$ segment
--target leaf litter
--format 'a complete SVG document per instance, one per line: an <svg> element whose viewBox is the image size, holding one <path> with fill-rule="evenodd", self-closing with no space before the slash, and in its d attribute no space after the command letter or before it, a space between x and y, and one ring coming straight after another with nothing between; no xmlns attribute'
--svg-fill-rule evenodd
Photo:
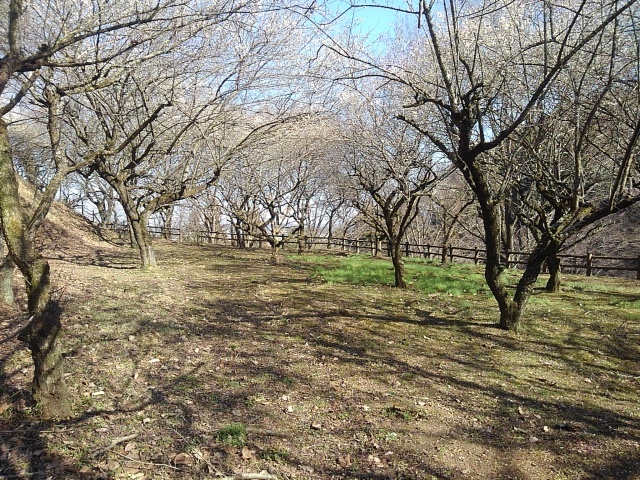
<svg viewBox="0 0 640 480"><path fill-rule="evenodd" d="M447 478L590 478L632 476L638 473L639 418L635 404L637 344L598 333L614 327L603 323L596 329L572 317L571 302L554 307L559 313L552 331L542 320L533 320L520 337L489 328L496 311L492 304L474 296L474 324L454 304L467 299L374 287L321 284L313 276L313 267L291 255L273 266L266 252L242 251L220 246L158 244L159 268L151 272L113 266L135 267L136 259L130 249L100 246L101 266L88 253L52 261L55 284L64 288L68 385L74 397L73 416L55 423L39 422L36 411L24 402L30 378L29 353L16 342L5 346L0 421L4 435L0 448L0 476L25 475L34 478L124 478L189 479L265 474L264 478ZM221 444L216 432L237 422L247 427L246 444L241 447ZM533 303L527 314L536 319L536 307Z"/></svg>

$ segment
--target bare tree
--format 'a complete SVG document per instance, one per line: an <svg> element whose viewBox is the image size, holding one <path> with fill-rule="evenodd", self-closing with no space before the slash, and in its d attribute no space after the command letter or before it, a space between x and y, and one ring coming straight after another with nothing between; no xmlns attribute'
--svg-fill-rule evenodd
<svg viewBox="0 0 640 480"><path fill-rule="evenodd" d="M513 296L501 277L506 266L503 237L505 198L515 179L524 178L525 163L521 158L507 166L497 160L499 149L507 149L507 141L555 108L554 91L567 82L580 82L580 78L595 78L604 65L628 66L627 71L637 64L637 44L635 22L637 6L634 0L604 3L575 0L567 4L516 2L494 2L490 5L464 2L420 2L426 32L422 38L419 31L406 38L396 54L403 60L391 62L397 66L383 67L375 60L359 58L333 45L333 49L352 60L351 78L375 76L404 85L407 93L405 112L399 117L418 131L459 169L476 197L481 211L487 255L485 277L500 309L500 328L516 330L519 326L523 311L544 261L560 248L568 236L603 217L633 204L639 197L630 174L635 168L637 137L637 95L624 104L633 119L626 126L622 148L614 155L611 143L601 149L614 163L609 201L602 205L591 201L585 188L583 163L574 157L570 186L574 194L568 210L563 208L548 215L544 207L536 207L539 232ZM637 78L616 74L614 84L637 89ZM588 99L584 94L570 100L577 109Z"/></svg>
<svg viewBox="0 0 640 480"><path fill-rule="evenodd" d="M446 169L439 168L434 149L406 123L400 122L388 113L393 101L393 93L382 89L373 100L358 102L352 112L354 119L349 135L347 148L344 153L344 160L355 189L353 204L360 212L363 218L387 243L395 274L395 287L406 288L402 255L402 243L406 233L418 214L420 202L428 190Z"/></svg>
<svg viewBox="0 0 640 480"><path fill-rule="evenodd" d="M9 124L15 114L20 114L20 102L42 78L52 79L58 72L91 67L99 70L95 83L106 77L112 68L119 68L117 60L123 53L142 48L156 37L192 22L217 17L206 8L189 8L188 3L174 0L97 3L91 11L81 10L76 3L56 2L55 8L49 8L50 1L23 2L19 0L9 0L1 5L7 12L0 27L0 220L9 255L24 276L31 318L18 337L29 346L34 362L33 394L45 416L62 416L69 410L62 368L60 308L51 298L50 271L48 262L37 252L34 242L37 227L41 225L63 177L56 173L31 212L21 205L9 137ZM55 121L60 104L56 87L46 82L42 97L48 109L54 113L48 118ZM57 168L64 170L69 166L58 148L57 128L49 129L52 156Z"/></svg>

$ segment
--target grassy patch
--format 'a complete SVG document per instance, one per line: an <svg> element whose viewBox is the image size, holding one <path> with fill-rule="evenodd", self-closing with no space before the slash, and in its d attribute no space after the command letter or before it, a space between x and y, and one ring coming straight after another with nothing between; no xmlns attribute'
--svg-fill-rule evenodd
<svg viewBox="0 0 640 480"><path fill-rule="evenodd" d="M488 294L481 267L475 265L455 264L443 264L410 258L405 260L406 280L411 287L425 294L441 293L460 295L467 293L478 294ZM315 266L315 273L317 277L331 284L374 285L392 285L394 281L394 271L390 260L374 258L366 256L355 255L347 257L335 257L309 256L301 257L302 261L306 262Z"/></svg>
<svg viewBox="0 0 640 480"><path fill-rule="evenodd" d="M245 425L241 423L232 423L218 430L216 437L219 442L226 446L231 446L240 448L246 445L247 437L247 429Z"/></svg>
<svg viewBox="0 0 640 480"><path fill-rule="evenodd" d="M285 462L289 461L291 455L289 451L283 448L275 446L268 446L262 451L261 455L263 459L275 462Z"/></svg>

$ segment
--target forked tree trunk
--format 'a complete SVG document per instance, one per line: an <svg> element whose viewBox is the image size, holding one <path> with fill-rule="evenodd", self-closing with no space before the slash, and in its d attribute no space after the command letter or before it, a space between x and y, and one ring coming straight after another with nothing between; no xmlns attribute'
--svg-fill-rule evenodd
<svg viewBox="0 0 640 480"><path fill-rule="evenodd" d="M542 269L543 264L549 255L549 251L552 247L547 243L543 243L538 245L529 256L523 273L517 285L513 300L507 300L507 307L501 311L500 327L507 330L516 331L519 329L522 316L526 305L533 291L536 282Z"/></svg>
<svg viewBox="0 0 640 480"><path fill-rule="evenodd" d="M499 301L500 311L500 320L498 325L501 329L509 331L517 332L519 328L523 311L523 308L512 301L506 298L506 304L502 305Z"/></svg>
<svg viewBox="0 0 640 480"><path fill-rule="evenodd" d="M28 309L31 316L30 322L19 335L19 339L27 344L31 352L34 363L34 376L32 384L33 397L45 417L63 417L68 413L70 404L68 393L64 380L60 315L59 307L51 299L50 271L48 262L39 255L35 248L32 233L28 231L28 219L20 204L17 179L13 167L6 124L0 118L0 212L3 231L9 254L24 276L28 302Z"/></svg>
<svg viewBox="0 0 640 480"><path fill-rule="evenodd" d="M502 275L505 268L501 260L501 224L500 209L499 205L490 202L488 193L485 198L479 197L485 232L486 253L485 276L486 282L498 304L500 315L498 327L505 330L517 330L521 319L522 311L510 298L509 293L502 279Z"/></svg>

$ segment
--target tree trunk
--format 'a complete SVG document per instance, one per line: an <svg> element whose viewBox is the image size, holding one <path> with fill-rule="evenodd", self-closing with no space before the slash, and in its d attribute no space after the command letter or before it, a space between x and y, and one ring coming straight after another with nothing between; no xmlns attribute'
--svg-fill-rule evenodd
<svg viewBox="0 0 640 480"><path fill-rule="evenodd" d="M11 258L5 250L4 246L4 242L0 237L0 302L10 305L14 303L13 284L13 274L15 265Z"/></svg>
<svg viewBox="0 0 640 480"><path fill-rule="evenodd" d="M506 305L500 308L500 320L498 325L501 329L509 331L517 332L520 326L523 310L523 306L518 306L514 301L507 300Z"/></svg>
<svg viewBox="0 0 640 480"><path fill-rule="evenodd" d="M402 260L401 241L393 241L389 240L389 251L394 269L394 274L395 280L394 287L402 289L406 289L406 283L404 277L404 263Z"/></svg>
<svg viewBox="0 0 640 480"><path fill-rule="evenodd" d="M520 321L525 307L531 295L542 268L543 264L550 254L549 252L551 245L545 242L538 245L529 256L527 262L524 272L519 281L514 296L513 301L510 301L508 307L504 313L501 310L501 316L500 327L512 331L517 331L520 326Z"/></svg>
<svg viewBox="0 0 640 480"><path fill-rule="evenodd" d="M17 179L13 167L6 124L0 118L0 213L3 232L9 254L24 276L28 302L28 310L32 316L29 323L18 337L30 347L34 364L34 376L32 384L33 397L45 417L62 417L68 413L70 404L64 378L61 333L60 312L56 304L51 299L50 271L48 262L39 255L34 246L33 233L28 231L29 219L20 204Z"/></svg>
<svg viewBox="0 0 640 480"><path fill-rule="evenodd" d="M163 227L164 225L163 234L163 238L167 240L171 240L171 231L173 220L174 209L175 205L171 204L164 209L164 218Z"/></svg>
<svg viewBox="0 0 640 480"><path fill-rule="evenodd" d="M561 282L561 261L557 254L552 254L547 258L547 263L549 270L549 278L545 288L546 291L555 293L560 290Z"/></svg>
<svg viewBox="0 0 640 480"><path fill-rule="evenodd" d="M274 234L273 237L267 237L267 240L270 246L271 254L271 263L276 264L280 263L279 262L278 255L279 246L280 246Z"/></svg>
<svg viewBox="0 0 640 480"><path fill-rule="evenodd" d="M33 398L41 409L42 415L46 418L62 418L69 414L70 406L69 394L64 379L62 347L62 327L60 319L61 315L60 307L56 301L50 300L44 309L35 314L29 324L21 333L18 338L29 346L34 364L34 375L32 385Z"/></svg>
<svg viewBox="0 0 640 480"><path fill-rule="evenodd" d="M306 250L307 244L307 238L305 234L305 232L304 225L300 225L300 229L298 232L298 255L302 255Z"/></svg>
<svg viewBox="0 0 640 480"><path fill-rule="evenodd" d="M514 330L518 328L522 312L509 297L509 293L502 279L502 275L505 268L501 260L501 227L500 206L490 202L488 193L484 198L478 195L482 211L483 223L485 231L486 255L485 278L490 289L498 304L500 312L500 319L497 327L506 330Z"/></svg>
<svg viewBox="0 0 640 480"><path fill-rule="evenodd" d="M141 263L141 268L152 268L157 266L157 263L154 250L152 245L152 241L148 231L147 217L143 215L139 218L133 219L130 215L129 220L135 244L139 251Z"/></svg>

